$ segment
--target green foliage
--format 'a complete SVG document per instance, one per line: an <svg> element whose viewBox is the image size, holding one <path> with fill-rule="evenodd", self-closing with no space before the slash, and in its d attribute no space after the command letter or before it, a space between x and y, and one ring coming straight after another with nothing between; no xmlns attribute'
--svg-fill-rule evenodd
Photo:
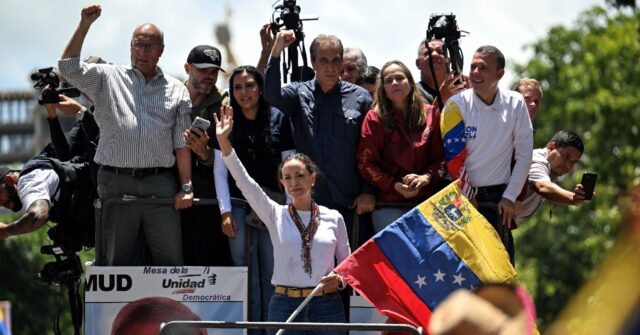
<svg viewBox="0 0 640 335"><path fill-rule="evenodd" d="M62 303L60 321L61 330L63 334L72 334L71 317L69 311L66 289L61 292L61 287L41 283L37 277L37 273L41 270L45 263L54 261L54 256L40 255L40 246L52 243L46 235L47 227L30 234L10 238L0 242L0 274L0 300L7 300L11 302L12 308L12 335L53 334L53 327L60 303ZM83 263L93 258L93 250L79 253ZM0 216L0 222L12 222L19 217L13 214L12 216Z"/></svg>
<svg viewBox="0 0 640 335"><path fill-rule="evenodd" d="M535 147L543 147L555 132L563 129L572 130L581 136L585 144L585 153L573 173L564 177L563 186L572 190L585 170L597 172L599 176L594 200L579 207L555 207L550 215L551 204L543 205L534 217L522 224L516 235L516 243L518 254L518 267L525 285L533 294L537 304L542 329L550 323L590 274L612 245L622 219L619 203L625 200L627 190L640 184L640 77L639 12L606 11L598 6L583 13L572 27L557 26L550 29L547 36L531 45L534 55L528 63L514 66L518 75L536 78L541 82L544 92L543 104L535 122Z"/></svg>

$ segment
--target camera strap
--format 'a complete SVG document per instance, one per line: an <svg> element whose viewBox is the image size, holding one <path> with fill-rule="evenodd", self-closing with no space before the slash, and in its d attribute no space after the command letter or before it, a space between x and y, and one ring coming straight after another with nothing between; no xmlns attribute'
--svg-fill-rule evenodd
<svg viewBox="0 0 640 335"><path fill-rule="evenodd" d="M426 42L425 41L427 50L429 53L429 65L434 84L434 89L436 93L435 99L440 107L441 110L444 109L444 103L443 103L440 91L440 86L437 80L433 63L433 58L431 57L431 53L432 49L428 46L428 42Z"/></svg>

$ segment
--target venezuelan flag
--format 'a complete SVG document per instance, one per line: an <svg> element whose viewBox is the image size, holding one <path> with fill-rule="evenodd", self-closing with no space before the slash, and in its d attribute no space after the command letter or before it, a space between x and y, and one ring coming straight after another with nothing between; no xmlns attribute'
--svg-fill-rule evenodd
<svg viewBox="0 0 640 335"><path fill-rule="evenodd" d="M445 106L441 116L441 132L443 140L445 155L445 162L452 179L459 179L462 192L469 198L474 198L473 190L469 184L464 163L467 155L466 147L465 128L464 119L459 105L451 98Z"/></svg>
<svg viewBox="0 0 640 335"><path fill-rule="evenodd" d="M383 314L398 322L427 328L432 310L452 292L460 288L472 290L484 283L517 283L517 275L509 260L508 255L494 229L475 209L461 193L456 183L453 183L415 208L374 236L335 269L350 285L375 306Z"/></svg>

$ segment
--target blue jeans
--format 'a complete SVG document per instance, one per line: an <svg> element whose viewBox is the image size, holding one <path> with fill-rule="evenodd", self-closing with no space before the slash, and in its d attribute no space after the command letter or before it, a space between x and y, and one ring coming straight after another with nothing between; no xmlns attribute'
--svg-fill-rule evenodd
<svg viewBox="0 0 640 335"><path fill-rule="evenodd" d="M251 256L251 262L249 270L250 280L250 308L249 321L268 321L268 305L274 292L274 288L271 284L271 280L273 273L274 260L273 257L273 247L267 230L250 227L252 243ZM261 334L253 330L249 330L249 334Z"/></svg>
<svg viewBox="0 0 640 335"><path fill-rule="evenodd" d="M405 209L390 207L382 207L384 208L377 209L372 212L372 220L373 226L375 233L377 233L385 228L390 224L395 221L408 211Z"/></svg>
<svg viewBox="0 0 640 335"><path fill-rule="evenodd" d="M249 321L267 321L268 304L274 292L274 288L271 284L274 263L273 258L273 249L269 235L268 230L249 227L246 222L246 211L244 207L232 207L232 214L236 223L236 239L228 239L234 266L247 266L247 246L246 242L247 238L247 229L249 231L251 242L249 274ZM260 334L260 330L249 330L248 334Z"/></svg>
<svg viewBox="0 0 640 335"><path fill-rule="evenodd" d="M233 266L247 266L246 247L246 242L247 238L246 233L246 212L244 207L232 207L232 213L233 217L236 223L236 239L229 239L229 245L231 253L232 261Z"/></svg>
<svg viewBox="0 0 640 335"><path fill-rule="evenodd" d="M294 322L316 322L339 323L346 323L345 313L340 294L336 292L331 293L313 298L302 310L294 320ZM281 294L274 294L271 299L269 306L269 321L278 322L282 322L286 321L296 308L302 303L305 298L291 298ZM325 330L288 330L283 334L288 335L346 335L347 331ZM276 334L277 329L269 329L268 334Z"/></svg>

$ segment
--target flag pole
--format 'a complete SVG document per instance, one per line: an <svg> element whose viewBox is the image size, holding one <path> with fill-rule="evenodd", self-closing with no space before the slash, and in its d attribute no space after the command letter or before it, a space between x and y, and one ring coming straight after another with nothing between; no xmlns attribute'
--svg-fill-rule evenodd
<svg viewBox="0 0 640 335"><path fill-rule="evenodd" d="M293 312L290 316L285 322L285 323L289 323L293 321L295 318L316 294L319 291L324 287L323 283L319 283L313 290L305 299ZM281 335L284 333L284 329L279 329L276 335Z"/></svg>

